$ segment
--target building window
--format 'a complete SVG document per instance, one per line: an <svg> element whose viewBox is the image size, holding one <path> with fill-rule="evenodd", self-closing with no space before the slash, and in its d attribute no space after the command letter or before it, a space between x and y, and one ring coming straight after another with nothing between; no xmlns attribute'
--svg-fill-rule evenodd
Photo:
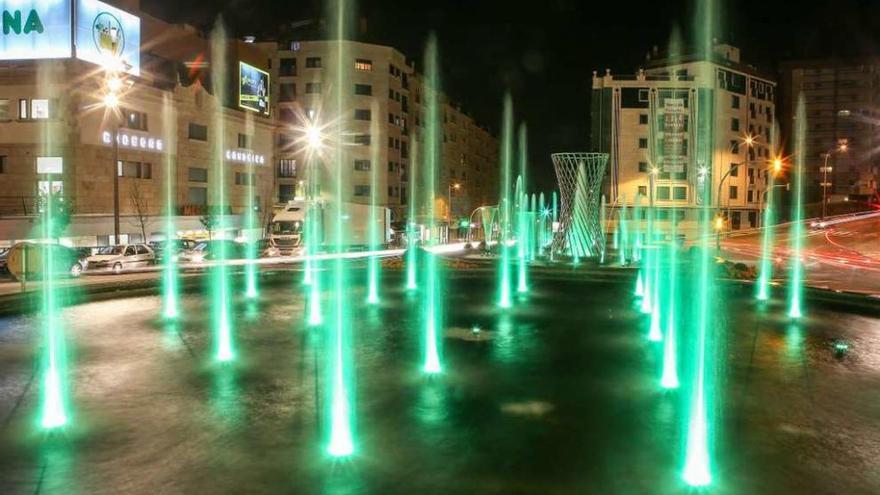
<svg viewBox="0 0 880 495"><path fill-rule="evenodd" d="M659 200L669 200L670 198L670 188L668 187L657 187L656 192L658 201Z"/></svg>
<svg viewBox="0 0 880 495"><path fill-rule="evenodd" d="M10 105L10 100L6 99L0 98L0 121L6 121L11 120Z"/></svg>
<svg viewBox="0 0 880 495"><path fill-rule="evenodd" d="M189 139L195 140L206 141L208 140L208 130L207 126L193 123L189 123L188 130L188 135Z"/></svg>
<svg viewBox="0 0 880 495"><path fill-rule="evenodd" d="M729 186L729 199L733 200L738 199L738 187L736 186Z"/></svg>
<svg viewBox="0 0 880 495"><path fill-rule="evenodd" d="M320 94L321 92L321 83L317 82L309 82L311 83L306 83L305 89L305 93L308 94Z"/></svg>
<svg viewBox="0 0 880 495"><path fill-rule="evenodd" d="M208 182L208 172L207 168L191 167L188 170L188 181L193 182L200 182L204 183Z"/></svg>
<svg viewBox="0 0 880 495"><path fill-rule="evenodd" d="M354 162L354 171L371 171L371 164L370 160L356 159Z"/></svg>
<svg viewBox="0 0 880 495"><path fill-rule="evenodd" d="M371 138L370 134L358 134L354 136L354 142L355 144L364 145L370 145L371 143Z"/></svg>
<svg viewBox="0 0 880 495"><path fill-rule="evenodd" d="M152 179L152 166L150 163L130 161L117 161L117 172L119 177L135 178L140 179Z"/></svg>
<svg viewBox="0 0 880 495"><path fill-rule="evenodd" d="M295 159L280 159L278 162L278 177L283 178L295 178L297 175L297 163Z"/></svg>
<svg viewBox="0 0 880 495"><path fill-rule="evenodd" d="M754 201L754 191L750 190L747 193L747 200L749 203L753 203Z"/></svg>
<svg viewBox="0 0 880 495"><path fill-rule="evenodd" d="M187 197L187 203L191 205L200 205L204 206L207 205L207 187L189 187Z"/></svg>
<svg viewBox="0 0 880 495"><path fill-rule="evenodd" d="M673 188L673 200L687 200L687 187L677 186Z"/></svg>
<svg viewBox="0 0 880 495"><path fill-rule="evenodd" d="M355 109L354 114L354 120L369 121L371 120L371 110L367 109Z"/></svg>
<svg viewBox="0 0 880 495"><path fill-rule="evenodd" d="M6 172L6 166L7 156L4 155L0 155L0 174L5 174Z"/></svg>
<svg viewBox="0 0 880 495"><path fill-rule="evenodd" d="M370 185L354 185L354 196L359 197L366 197L370 196Z"/></svg>
<svg viewBox="0 0 880 495"><path fill-rule="evenodd" d="M638 186L638 195L645 197L647 196L647 186Z"/></svg>
<svg viewBox="0 0 880 495"><path fill-rule="evenodd" d="M735 109L739 109L740 107L740 97L737 95L731 95L731 108Z"/></svg>
<svg viewBox="0 0 880 495"><path fill-rule="evenodd" d="M368 84L355 84L355 94L357 95L372 96L372 86Z"/></svg>
<svg viewBox="0 0 880 495"><path fill-rule="evenodd" d="M295 199L295 186L291 184L280 184L278 191L278 199L279 203L286 203L290 201Z"/></svg>
<svg viewBox="0 0 880 495"><path fill-rule="evenodd" d="M738 177L738 164L732 163L731 163L729 168L730 172L729 175L732 177Z"/></svg>
<svg viewBox="0 0 880 495"><path fill-rule="evenodd" d="M388 163L388 171L389 173L393 173L395 170L396 166L394 162L390 161Z"/></svg>
<svg viewBox="0 0 880 495"><path fill-rule="evenodd" d="M648 170L648 166L647 162L643 161L640 161L638 164L638 171L641 172L647 172Z"/></svg>
<svg viewBox="0 0 880 495"><path fill-rule="evenodd" d="M355 60L355 69L359 71L372 71L372 67L373 65L371 60L367 59L359 59L361 58Z"/></svg>
<svg viewBox="0 0 880 495"><path fill-rule="evenodd" d="M731 121L731 131L738 132L740 129L740 122L738 118L732 118Z"/></svg>
<svg viewBox="0 0 880 495"><path fill-rule="evenodd" d="M252 186L255 182L255 174L250 174L242 172L235 172L235 184L237 185Z"/></svg>
<svg viewBox="0 0 880 495"><path fill-rule="evenodd" d="M280 61L279 72L279 76L285 77L288 76L296 76L296 58L281 58Z"/></svg>
<svg viewBox="0 0 880 495"><path fill-rule="evenodd" d="M737 140L731 140L730 143L730 149L732 154L739 154L739 141Z"/></svg>
<svg viewBox="0 0 880 495"><path fill-rule="evenodd" d="M648 102L649 98L648 97L649 93L647 89L639 89L638 96L638 101L641 102Z"/></svg>
<svg viewBox="0 0 880 495"><path fill-rule="evenodd" d="M296 95L296 87L295 83L281 83L279 89L279 102L288 102L293 101Z"/></svg>
<svg viewBox="0 0 880 495"><path fill-rule="evenodd" d="M146 131L148 130L147 119L147 115L146 113L126 109L122 111L125 115L125 127L136 130Z"/></svg>
<svg viewBox="0 0 880 495"><path fill-rule="evenodd" d="M648 115L646 114L640 114L639 117L639 124L642 125L647 125L648 123Z"/></svg>
<svg viewBox="0 0 880 495"><path fill-rule="evenodd" d="M638 145L640 149L647 149L648 147L648 139L646 138L639 138Z"/></svg>
<svg viewBox="0 0 880 495"><path fill-rule="evenodd" d="M245 149L250 149L252 141L252 136L246 134L238 133L237 139L238 141L238 148Z"/></svg>
<svg viewBox="0 0 880 495"><path fill-rule="evenodd" d="M307 57L306 60L306 67L309 68L320 68L322 67L321 58L319 57Z"/></svg>

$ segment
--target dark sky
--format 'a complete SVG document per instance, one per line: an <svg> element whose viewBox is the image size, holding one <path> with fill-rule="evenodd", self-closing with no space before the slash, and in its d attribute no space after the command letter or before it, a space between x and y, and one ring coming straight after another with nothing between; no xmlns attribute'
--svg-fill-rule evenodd
<svg viewBox="0 0 880 495"><path fill-rule="evenodd" d="M633 73L652 45L667 45L673 25L679 27L686 42L693 30L693 0L533 0L526 2L491 0L361 0L358 5L359 15L367 20L367 40L394 46L419 62L428 32L436 32L440 45L444 89L478 120L497 130L503 93L512 91L517 119L529 124L532 175L538 186L549 188L555 182L549 156L551 152L587 150L590 82L592 70ZM880 31L880 0L838 0L830 1L790 0L729 0L722 3L719 38L742 47L743 60L773 72L779 60L828 55L876 54ZM271 33L277 24L321 16L323 3L315 0L186 0L142 0L142 8L168 20L207 25L221 10L233 33Z"/></svg>

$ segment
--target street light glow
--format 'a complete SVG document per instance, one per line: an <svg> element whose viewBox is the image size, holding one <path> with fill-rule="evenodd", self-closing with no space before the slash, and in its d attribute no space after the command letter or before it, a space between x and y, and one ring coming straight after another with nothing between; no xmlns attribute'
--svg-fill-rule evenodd
<svg viewBox="0 0 880 495"><path fill-rule="evenodd" d="M103 98L103 103L105 107L115 109L119 104L119 97L114 93L106 93Z"/></svg>
<svg viewBox="0 0 880 495"><path fill-rule="evenodd" d="M312 151L318 150L322 147L323 141L321 130L317 125L312 124L306 128L306 133L307 147Z"/></svg>
<svg viewBox="0 0 880 495"><path fill-rule="evenodd" d="M715 229L719 231L723 229L724 220L721 216L717 216L715 219L715 226L714 224Z"/></svg>
<svg viewBox="0 0 880 495"><path fill-rule="evenodd" d="M774 174L778 174L782 169L782 160L779 158L777 158L773 160L772 165Z"/></svg>

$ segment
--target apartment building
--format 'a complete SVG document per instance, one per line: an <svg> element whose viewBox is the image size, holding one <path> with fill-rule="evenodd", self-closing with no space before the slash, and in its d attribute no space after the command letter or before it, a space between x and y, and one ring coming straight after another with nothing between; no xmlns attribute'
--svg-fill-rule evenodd
<svg viewBox="0 0 880 495"><path fill-rule="evenodd" d="M728 229L735 230L759 226L764 205L768 171L775 152L771 142L776 116L775 96L776 86L772 79L740 61L739 49L725 44L716 44L710 56L686 55L672 58L655 50L643 68L634 75L593 74L591 137L594 150L610 154L605 189L607 200L612 205L634 205L639 196L643 205L654 202L660 222L670 222L674 208L680 231L688 236L696 233L701 208L707 204L727 219ZM697 122L710 126L699 133L709 136L711 149L699 150ZM711 180L710 193L704 195L704 180Z"/></svg>

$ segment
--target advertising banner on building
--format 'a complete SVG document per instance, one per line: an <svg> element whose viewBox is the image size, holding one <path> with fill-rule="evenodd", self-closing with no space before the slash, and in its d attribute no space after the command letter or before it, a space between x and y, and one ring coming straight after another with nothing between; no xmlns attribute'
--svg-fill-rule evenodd
<svg viewBox="0 0 880 495"><path fill-rule="evenodd" d="M668 173L681 173L685 171L687 163L686 151L684 147L686 136L686 108L682 99L666 98L664 102L663 133L663 166L662 171Z"/></svg>
<svg viewBox="0 0 880 495"><path fill-rule="evenodd" d="M269 74L266 72L240 61L239 82L239 107L265 115L269 115L270 111L269 101Z"/></svg>
<svg viewBox="0 0 880 495"><path fill-rule="evenodd" d="M140 76L140 18L98 0L77 0L75 36L76 58L107 67L115 67L134 76Z"/></svg>
<svg viewBox="0 0 880 495"><path fill-rule="evenodd" d="M71 35L72 17L70 0L0 0L0 60L18 60L60 58L70 58L72 53Z"/></svg>

